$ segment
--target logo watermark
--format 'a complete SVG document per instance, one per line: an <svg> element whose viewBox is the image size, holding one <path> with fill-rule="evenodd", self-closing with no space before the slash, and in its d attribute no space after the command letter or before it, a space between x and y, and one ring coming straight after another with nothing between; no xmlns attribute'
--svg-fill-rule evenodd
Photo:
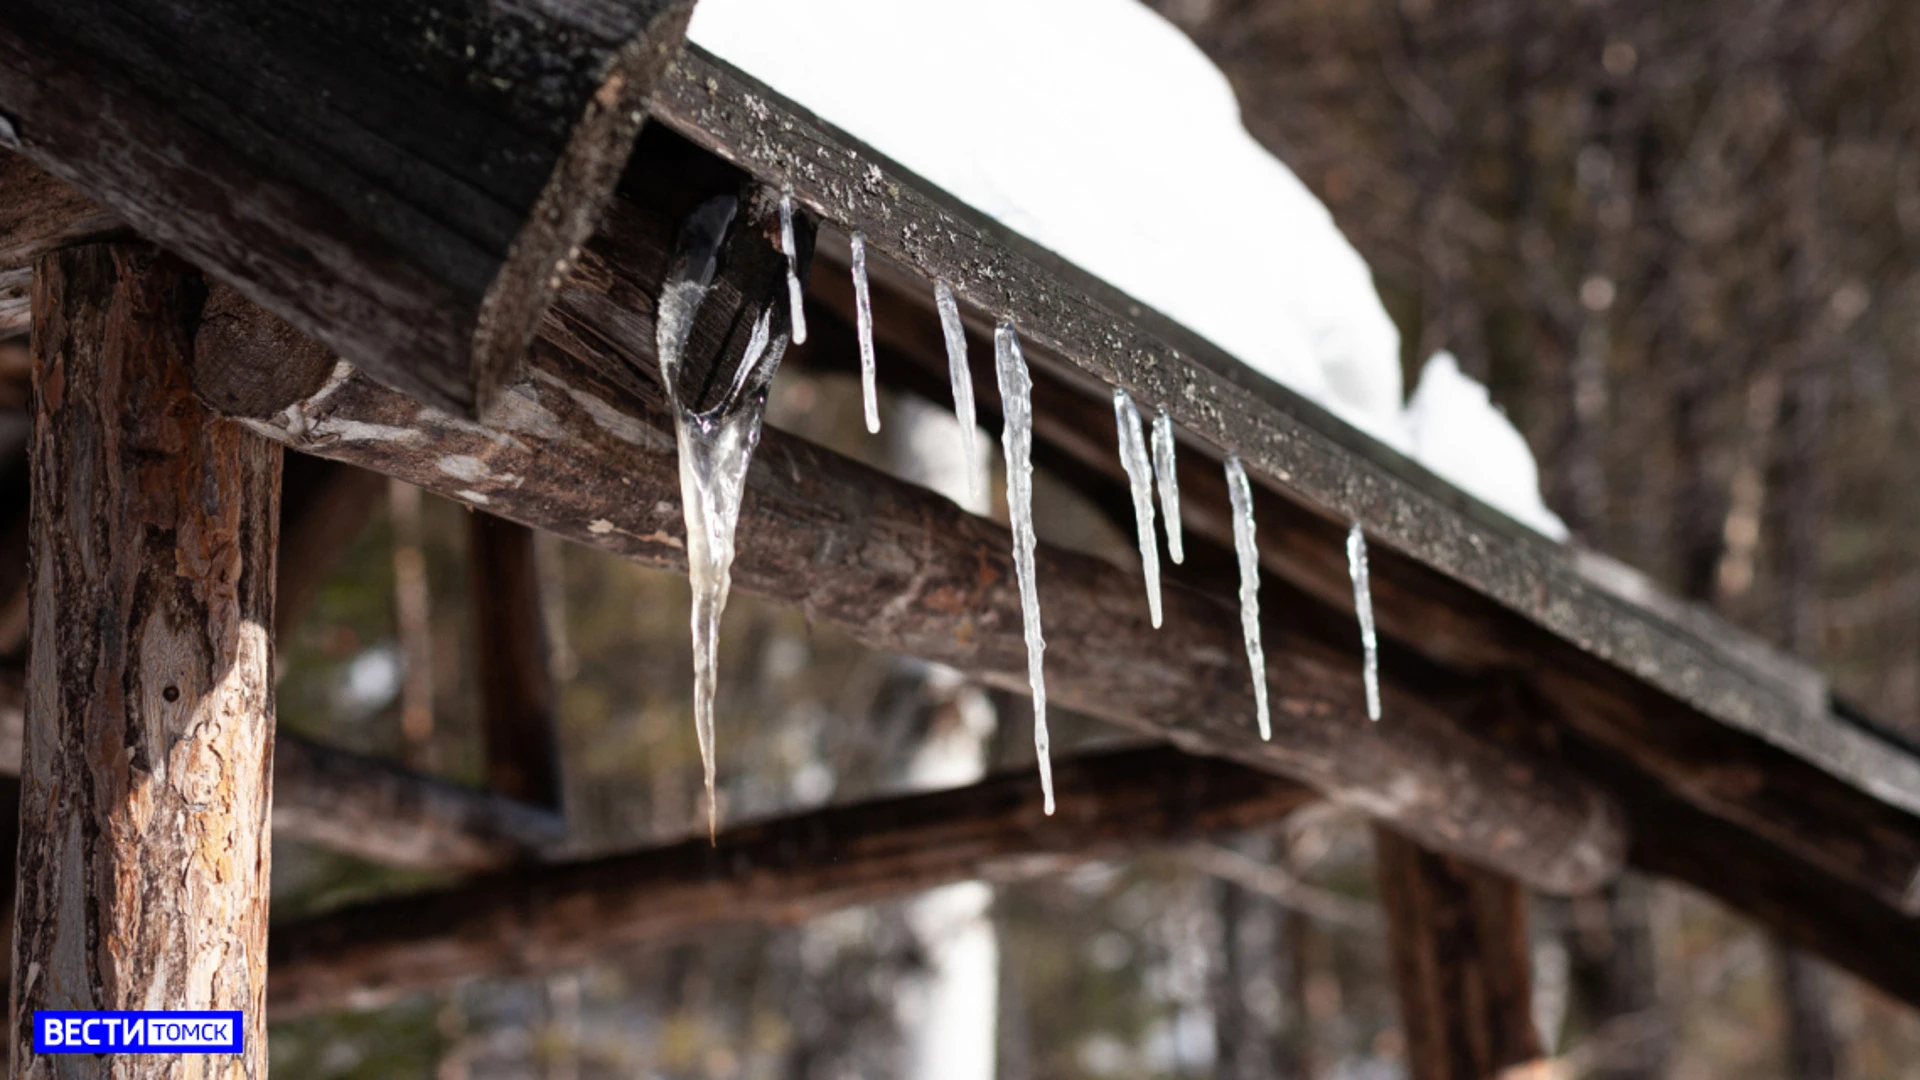
<svg viewBox="0 0 1920 1080"><path fill-rule="evenodd" d="M34 1051L39 1054L185 1053L236 1054L243 1052L244 1028L243 1014L240 1010L170 1011L35 1010L34 1019Z"/></svg>

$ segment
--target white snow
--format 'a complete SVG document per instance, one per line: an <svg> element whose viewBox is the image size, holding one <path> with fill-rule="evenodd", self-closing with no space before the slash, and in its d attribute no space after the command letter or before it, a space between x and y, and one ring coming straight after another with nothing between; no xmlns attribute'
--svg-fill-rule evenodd
<svg viewBox="0 0 1920 1080"><path fill-rule="evenodd" d="M1544 504L1539 492L1537 467L1523 437L1491 400L1485 386L1461 372L1454 357L1442 351L1429 360L1405 412L1413 456L1440 477L1547 536L1564 541L1568 534L1565 524Z"/></svg>
<svg viewBox="0 0 1920 1080"><path fill-rule="evenodd" d="M1227 79L1178 29L1134 0L702 0L693 15L691 38L976 208L1176 320L1253 367L1550 537L1565 534L1540 503L1534 461L1502 417L1466 392L1404 409L1398 334L1373 288L1369 269L1307 187L1247 133ZM1466 379L1449 363L1447 385L1459 390Z"/></svg>

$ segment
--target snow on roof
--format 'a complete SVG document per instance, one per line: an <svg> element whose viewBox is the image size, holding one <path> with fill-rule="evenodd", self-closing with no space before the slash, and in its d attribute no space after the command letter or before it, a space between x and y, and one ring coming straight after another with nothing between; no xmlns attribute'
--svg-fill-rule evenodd
<svg viewBox="0 0 1920 1080"><path fill-rule="evenodd" d="M1305 184L1247 134L1227 79L1177 28L1132 0L705 0L697 6L689 37L960 199L1200 334L1227 352L1535 529L1561 539L1566 529L1539 498L1536 466L1521 436L1449 357L1435 356L1411 405L1404 408L1398 333L1379 300L1368 267Z"/></svg>

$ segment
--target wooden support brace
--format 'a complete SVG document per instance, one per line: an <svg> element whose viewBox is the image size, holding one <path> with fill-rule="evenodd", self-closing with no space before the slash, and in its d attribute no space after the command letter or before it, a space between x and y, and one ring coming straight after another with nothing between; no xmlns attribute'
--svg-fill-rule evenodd
<svg viewBox="0 0 1920 1080"><path fill-rule="evenodd" d="M694 0L556 0L535 4L399 4L378 0L12 0L0 9L0 139L130 223L390 384L459 413L484 405L513 369L618 177L657 78L679 51Z"/></svg>
<svg viewBox="0 0 1920 1080"><path fill-rule="evenodd" d="M40 260L35 277L31 644L22 777L20 862L13 975L13 1067L34 1074L32 1019L35 1009L238 1009L244 1012L244 1054L218 1060L203 1075L261 1077L267 1069L264 1014L273 720L271 618L281 449L208 411L192 394L185 362L199 299L197 274L142 245L69 248ZM166 1059L68 1058L59 1069L63 1076L173 1076Z"/></svg>
<svg viewBox="0 0 1920 1080"><path fill-rule="evenodd" d="M1433 854L1386 828L1374 828L1380 900L1387 916L1387 935L1412 1080L1491 1080L1542 1056L1531 1012L1530 954L1524 889L1512 880L1449 857Z"/></svg>
<svg viewBox="0 0 1920 1080"><path fill-rule="evenodd" d="M563 804L555 692L550 667L532 529L478 511L469 517L469 566L488 787L496 793L530 805L557 810Z"/></svg>
<svg viewBox="0 0 1920 1080"><path fill-rule="evenodd" d="M372 903L274 930L270 993L275 1017L377 1005L404 993L484 977L526 976L581 966L621 948L747 923L791 923L854 904L871 903L964 879L1006 880L1043 873L1202 834L1275 823L1314 798L1308 789L1255 771L1155 748L1063 761L1057 771L1060 795L1055 816L1044 815L1038 786L1025 770L952 791L875 800L727 830L711 846L705 836L670 846L576 863L531 868L480 878L454 888Z"/></svg>

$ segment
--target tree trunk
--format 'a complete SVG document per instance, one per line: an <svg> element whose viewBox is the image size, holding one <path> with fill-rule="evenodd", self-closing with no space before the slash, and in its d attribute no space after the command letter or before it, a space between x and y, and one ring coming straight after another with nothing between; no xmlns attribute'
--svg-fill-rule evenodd
<svg viewBox="0 0 1920 1080"><path fill-rule="evenodd" d="M1542 1054L1531 1012L1530 959L1525 893L1517 883L1449 857L1432 854L1383 827L1374 828L1381 900L1388 916L1388 938L1413 1080L1489 1080L1505 1069L1538 1059Z"/></svg>
<svg viewBox="0 0 1920 1080"><path fill-rule="evenodd" d="M273 720L271 633L280 449L211 414L192 396L185 359L201 286L190 270L144 247L99 245L62 251L40 260L34 288L34 410L31 645L22 786L20 863L14 977L14 1059L24 1075L147 1077L259 1077L266 1072L264 1011ZM34 1009L136 1009L242 1009L245 1052L236 1056L32 1057Z"/></svg>

